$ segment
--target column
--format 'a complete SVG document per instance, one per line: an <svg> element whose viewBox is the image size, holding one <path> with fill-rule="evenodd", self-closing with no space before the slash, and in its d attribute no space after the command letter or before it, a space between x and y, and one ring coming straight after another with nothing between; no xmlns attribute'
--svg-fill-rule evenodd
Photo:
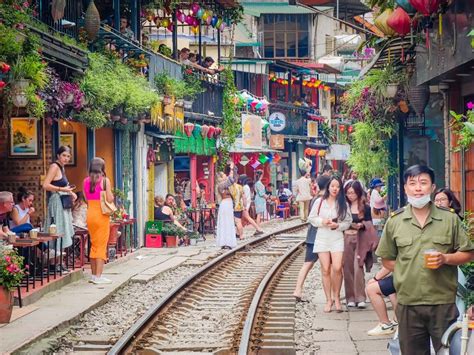
<svg viewBox="0 0 474 355"><path fill-rule="evenodd" d="M210 196L209 202L214 203L215 201L215 192L214 194L215 188L214 190L215 184L215 167L214 158L215 157L211 156L209 158L209 179L210 183L209 188L209 198Z"/></svg>
<svg viewBox="0 0 474 355"><path fill-rule="evenodd" d="M190 154L190 170L191 190L191 203L193 208L196 207L196 203L197 197L196 193L197 173L197 156L194 154Z"/></svg>

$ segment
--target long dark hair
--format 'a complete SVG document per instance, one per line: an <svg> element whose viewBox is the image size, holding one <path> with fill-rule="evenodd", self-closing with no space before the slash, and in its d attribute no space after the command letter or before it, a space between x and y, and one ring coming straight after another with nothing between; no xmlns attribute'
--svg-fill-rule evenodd
<svg viewBox="0 0 474 355"><path fill-rule="evenodd" d="M334 180L338 182L340 187L339 193L336 197L337 212L338 216L338 220L342 220L345 218L347 211L347 204L345 195L342 182L340 178L337 176L331 176L326 186L327 186L325 192L323 196L323 200L329 199L328 198L330 194L330 185Z"/></svg>
<svg viewBox="0 0 474 355"><path fill-rule="evenodd" d="M71 150L69 146L65 146L63 145L59 147L56 152L56 158L57 158L63 153L67 151L68 152L71 154Z"/></svg>
<svg viewBox="0 0 474 355"><path fill-rule="evenodd" d="M84 193L82 191L78 191L77 193L76 191L77 198L74 202L72 210L74 211L78 209L82 204L87 204Z"/></svg>
<svg viewBox="0 0 474 355"><path fill-rule="evenodd" d="M32 191L28 190L24 187L23 186L18 189L17 198L17 203L20 203L25 199L32 195L34 195Z"/></svg>
<svg viewBox="0 0 474 355"><path fill-rule="evenodd" d="M450 208L454 209L455 213L459 215L461 211L461 205L459 201L456 197L453 191L448 188L440 188L435 192L434 197L435 198L439 193L443 193L448 197Z"/></svg>
<svg viewBox="0 0 474 355"><path fill-rule="evenodd" d="M367 203L364 195L364 191L360 182L356 180L355 180L346 184L345 189L344 187L344 192L346 196L347 201L351 206L352 202L347 198L347 192L351 187L354 191L357 197L358 216L361 220L364 216L365 208Z"/></svg>
<svg viewBox="0 0 474 355"><path fill-rule="evenodd" d="M102 158L96 157L91 160L89 167L90 187L89 191L90 193L94 193L97 184L101 178L106 176L105 167L105 162Z"/></svg>

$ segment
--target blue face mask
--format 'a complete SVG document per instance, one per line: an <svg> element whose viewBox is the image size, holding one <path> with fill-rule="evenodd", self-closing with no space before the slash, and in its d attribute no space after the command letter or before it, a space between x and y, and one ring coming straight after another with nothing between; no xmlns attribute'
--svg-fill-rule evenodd
<svg viewBox="0 0 474 355"><path fill-rule="evenodd" d="M428 194L421 197L414 197L408 196L408 203L412 205L412 207L419 209L421 209L427 205L431 200L431 196L432 195Z"/></svg>

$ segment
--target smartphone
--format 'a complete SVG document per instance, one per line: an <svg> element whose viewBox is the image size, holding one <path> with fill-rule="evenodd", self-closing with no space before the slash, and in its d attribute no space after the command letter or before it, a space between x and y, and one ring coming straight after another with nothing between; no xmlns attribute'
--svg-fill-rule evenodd
<svg viewBox="0 0 474 355"><path fill-rule="evenodd" d="M72 189L76 189L76 185L73 184L68 186Z"/></svg>
<svg viewBox="0 0 474 355"><path fill-rule="evenodd" d="M337 223L338 219L337 221L337 218L333 218L332 221L332 222ZM336 228L331 228L331 230L336 230Z"/></svg>

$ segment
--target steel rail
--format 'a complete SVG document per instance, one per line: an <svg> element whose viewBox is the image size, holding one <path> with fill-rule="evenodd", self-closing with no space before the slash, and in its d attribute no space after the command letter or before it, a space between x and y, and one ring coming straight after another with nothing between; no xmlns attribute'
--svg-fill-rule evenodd
<svg viewBox="0 0 474 355"><path fill-rule="evenodd" d="M277 274L279 270L287 260L295 254L305 242L301 241L293 247L286 253L278 259L278 260L267 273L260 283L256 291L248 310L241 337L238 354L243 355L249 354L249 346L253 328L254 321L258 310L258 307L261 302L267 288Z"/></svg>
<svg viewBox="0 0 474 355"><path fill-rule="evenodd" d="M129 328L119 339L107 353L109 355L121 354L129 348L136 336L154 320L155 316L169 304L171 303L174 298L190 285L198 278L202 276L216 266L226 260L233 256L237 253L243 251L248 247L262 242L277 235L294 231L300 229L308 223L302 223L297 225L264 235L256 239L254 239L228 252L213 260L199 269L192 275L191 275L181 282L167 293L159 302L152 307Z"/></svg>

